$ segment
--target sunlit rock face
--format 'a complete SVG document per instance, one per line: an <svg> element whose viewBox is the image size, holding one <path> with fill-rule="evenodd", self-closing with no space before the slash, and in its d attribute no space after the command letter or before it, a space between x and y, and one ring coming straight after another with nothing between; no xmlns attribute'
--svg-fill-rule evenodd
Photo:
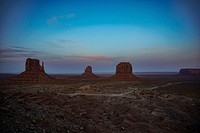
<svg viewBox="0 0 200 133"><path fill-rule="evenodd" d="M34 72L44 72L44 64L42 61L42 65L41 67L40 62L38 59L34 59L28 58L26 60L25 67L25 71Z"/></svg>
<svg viewBox="0 0 200 133"><path fill-rule="evenodd" d="M94 73L93 75L92 68L91 66L87 66L84 73L82 74L82 78L97 78L98 76L97 77Z"/></svg>
<svg viewBox="0 0 200 133"><path fill-rule="evenodd" d="M122 80L136 80L137 78L134 74L133 76L132 69L132 65L128 62L120 62L116 67L116 74L112 77L113 79Z"/></svg>
<svg viewBox="0 0 200 133"><path fill-rule="evenodd" d="M182 69L179 71L179 75L184 76L200 76L200 69Z"/></svg>

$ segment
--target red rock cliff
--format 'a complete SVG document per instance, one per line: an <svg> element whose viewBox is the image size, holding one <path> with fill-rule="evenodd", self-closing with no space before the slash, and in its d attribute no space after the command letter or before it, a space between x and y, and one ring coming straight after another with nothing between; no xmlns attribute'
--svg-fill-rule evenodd
<svg viewBox="0 0 200 133"><path fill-rule="evenodd" d="M28 58L26 60L25 67L25 71L36 72L44 72L44 64L42 61L42 65L41 67L40 62L38 59L34 59Z"/></svg>
<svg viewBox="0 0 200 133"><path fill-rule="evenodd" d="M132 69L132 65L128 62L120 62L116 67L116 73L112 78L119 80L134 80L138 78L134 75L133 76Z"/></svg>
<svg viewBox="0 0 200 133"><path fill-rule="evenodd" d="M55 79L49 76L49 75L45 73L44 68L44 64L43 62L41 66L40 63L41 62L37 59L35 59L27 58L25 64L25 71L18 75L9 79L8 78L8 83L13 84L27 84L44 83L49 83L58 82L54 80Z"/></svg>

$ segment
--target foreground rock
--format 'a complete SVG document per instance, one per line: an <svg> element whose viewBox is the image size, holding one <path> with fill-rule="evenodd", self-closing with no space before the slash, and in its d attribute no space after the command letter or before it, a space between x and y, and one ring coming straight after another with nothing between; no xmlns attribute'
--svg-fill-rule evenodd
<svg viewBox="0 0 200 133"><path fill-rule="evenodd" d="M182 69L179 71L179 75L182 76L200 76L200 69Z"/></svg>
<svg viewBox="0 0 200 133"><path fill-rule="evenodd" d="M199 125L200 121L200 112L199 114L200 105L199 88L200 84L197 80L188 82L188 81L181 80L182 83L173 85L174 79L166 78L167 82L160 81L149 83L151 82L136 81L98 82L89 82L77 84L65 85L50 84L36 85L5 85L0 86L0 129L1 133L64 133L133 133L191 133L199 133L200 129ZM79 92L90 94L107 94L105 95L67 95ZM147 88L158 88L153 90ZM112 95L115 94L120 94L123 93L123 95ZM160 80L160 76L156 78ZM167 87L166 84L170 84ZM131 93L125 93L131 91Z"/></svg>
<svg viewBox="0 0 200 133"><path fill-rule="evenodd" d="M113 79L122 80L136 80L137 78L134 74L133 76L132 69L132 65L128 62L120 62L116 67L116 74L112 77Z"/></svg>
<svg viewBox="0 0 200 133"><path fill-rule="evenodd" d="M97 77L94 73L93 75L92 68L91 66L87 66L84 73L83 73L81 77L84 78L97 78L98 76Z"/></svg>

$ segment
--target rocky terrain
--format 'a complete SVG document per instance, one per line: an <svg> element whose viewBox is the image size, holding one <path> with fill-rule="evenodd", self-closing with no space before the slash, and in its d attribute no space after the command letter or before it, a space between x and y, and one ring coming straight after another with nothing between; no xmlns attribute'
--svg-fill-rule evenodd
<svg viewBox="0 0 200 133"><path fill-rule="evenodd" d="M0 81L0 132L3 133L11 132L16 133L55 133L59 132L72 133L101 133L120 132L133 133L131 132L142 133L175 133L200 132L200 81L199 77L187 77L179 75L170 75L144 76L136 77L132 71L132 65L127 62L121 62L116 67L116 74L111 77L98 77L92 73L92 67L88 66L85 71L81 76L76 76L61 78L50 77L49 75L45 73L44 64L40 65L39 60L27 58L25 65L25 71L15 77Z"/></svg>
<svg viewBox="0 0 200 133"><path fill-rule="evenodd" d="M83 132L88 133L105 132L125 132L158 133L179 132L183 133L190 132L200 132L199 124L200 122L200 84L199 79L191 80L165 77L166 80L154 77L153 81L146 76L145 80L135 81L117 81L109 82L103 81L99 82L95 80L90 80L74 84L67 84L63 85L59 84L46 84L24 85L1 85L0 88L0 130L2 133L13 132L47 133L56 132L60 132L79 133Z"/></svg>

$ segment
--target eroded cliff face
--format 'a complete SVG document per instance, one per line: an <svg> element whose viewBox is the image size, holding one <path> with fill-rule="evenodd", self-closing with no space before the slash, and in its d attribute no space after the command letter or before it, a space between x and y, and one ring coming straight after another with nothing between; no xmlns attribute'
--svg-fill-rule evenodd
<svg viewBox="0 0 200 133"><path fill-rule="evenodd" d="M128 74L126 75L132 74L132 65L128 62L120 62L116 67L116 73L117 75L124 74Z"/></svg>
<svg viewBox="0 0 200 133"><path fill-rule="evenodd" d="M25 71L34 72L44 72L44 64L42 61L42 65L41 67L40 62L38 59L34 59L28 58L26 60L25 67Z"/></svg>
<svg viewBox="0 0 200 133"><path fill-rule="evenodd" d="M54 78L50 77L47 73L45 73L44 65L43 61L41 66L40 64L40 61L37 59L35 59L27 58L25 64L25 71L18 75L14 77L10 78L3 82L6 84L27 84L44 83L50 83L57 82Z"/></svg>
<svg viewBox="0 0 200 133"><path fill-rule="evenodd" d="M97 78L98 76L97 77L94 73L93 75L92 68L91 66L87 66L84 73L83 73L81 77L84 78Z"/></svg>
<svg viewBox="0 0 200 133"><path fill-rule="evenodd" d="M137 78L134 74L133 76L132 69L132 65L128 62L120 62L116 67L116 74L112 77L113 79L122 80L136 80Z"/></svg>
<svg viewBox="0 0 200 133"><path fill-rule="evenodd" d="M179 71L179 75L184 76L200 76L200 69L193 69L190 68L186 69L182 69Z"/></svg>

